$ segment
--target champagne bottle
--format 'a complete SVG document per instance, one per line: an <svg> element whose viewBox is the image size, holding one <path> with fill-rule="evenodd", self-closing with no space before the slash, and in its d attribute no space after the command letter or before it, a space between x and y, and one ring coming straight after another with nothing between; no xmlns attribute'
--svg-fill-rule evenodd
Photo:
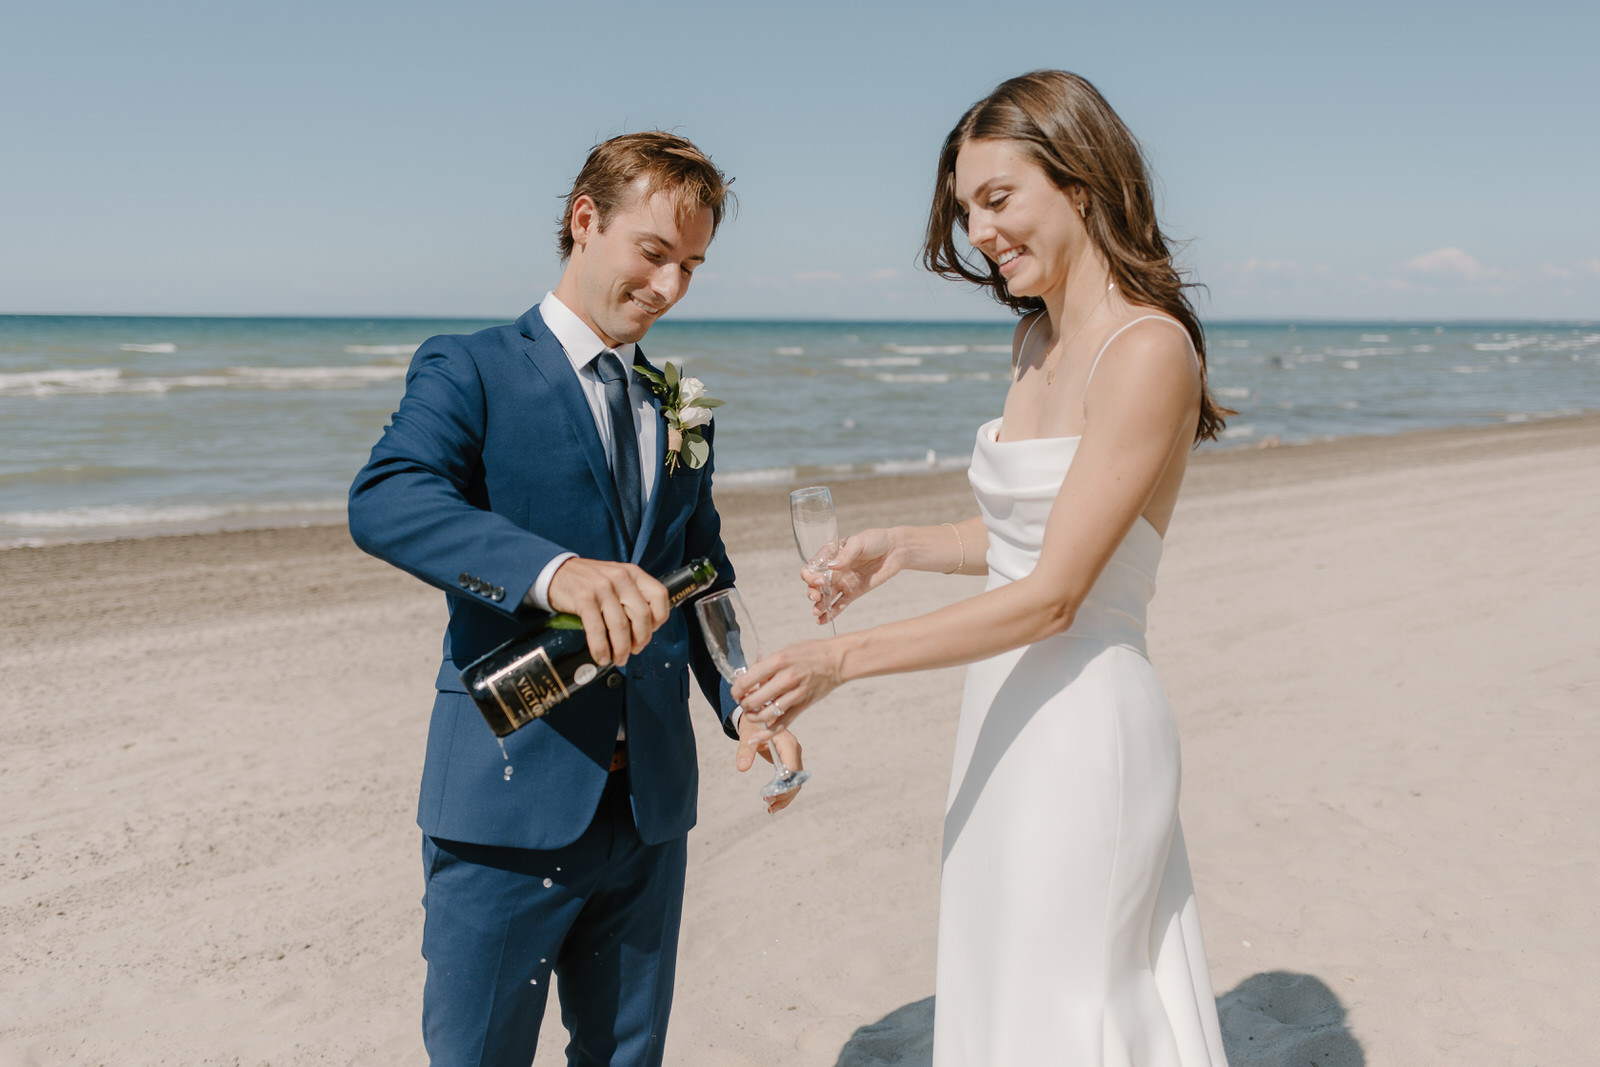
<svg viewBox="0 0 1600 1067"><path fill-rule="evenodd" d="M465 687L496 736L505 736L539 717L609 670L597 667L590 654L581 620L573 614L553 614L532 632L507 642L467 666L460 674ZM702 557L660 578L667 589L670 603L673 608L710 586L717 576L713 563Z"/></svg>

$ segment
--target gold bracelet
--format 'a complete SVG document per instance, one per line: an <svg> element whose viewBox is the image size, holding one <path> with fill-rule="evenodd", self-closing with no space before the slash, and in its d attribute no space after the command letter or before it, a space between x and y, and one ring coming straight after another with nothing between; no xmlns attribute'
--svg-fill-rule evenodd
<svg viewBox="0 0 1600 1067"><path fill-rule="evenodd" d="M960 552L960 559L956 566L950 570L942 573L949 574L954 574L958 572L963 568L965 561L965 557L964 540L958 528L952 523L946 522L941 524L950 528L956 535Z"/></svg>

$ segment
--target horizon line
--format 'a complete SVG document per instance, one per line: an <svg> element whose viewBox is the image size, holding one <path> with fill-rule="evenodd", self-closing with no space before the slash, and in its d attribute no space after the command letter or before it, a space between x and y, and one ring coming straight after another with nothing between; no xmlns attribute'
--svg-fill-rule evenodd
<svg viewBox="0 0 1600 1067"><path fill-rule="evenodd" d="M0 311L0 319L48 318L119 319L314 320L337 321L372 320L397 321L446 321L500 323L514 322L516 317L468 314L295 313L161 312L26 312ZM1572 317L1459 316L1415 318L1373 316L1271 316L1200 317L1202 325L1338 326L1349 325L1563 325L1581 327L1600 325L1600 315ZM1015 324L1016 318L891 318L779 316L700 316L663 319L661 323L671 325L944 325L990 326Z"/></svg>

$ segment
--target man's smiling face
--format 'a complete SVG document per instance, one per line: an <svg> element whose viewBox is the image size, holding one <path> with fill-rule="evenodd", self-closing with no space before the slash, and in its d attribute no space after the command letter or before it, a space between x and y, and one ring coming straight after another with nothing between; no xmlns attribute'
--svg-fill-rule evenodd
<svg viewBox="0 0 1600 1067"><path fill-rule="evenodd" d="M638 180L632 200L617 210L603 230L600 226L598 209L588 197L579 198L572 216L574 248L568 267L576 286L577 304L564 300L610 347L640 340L654 323L686 294L693 270L703 262L714 233L713 212L705 207L682 211L678 200L669 189L644 197L645 179Z"/></svg>

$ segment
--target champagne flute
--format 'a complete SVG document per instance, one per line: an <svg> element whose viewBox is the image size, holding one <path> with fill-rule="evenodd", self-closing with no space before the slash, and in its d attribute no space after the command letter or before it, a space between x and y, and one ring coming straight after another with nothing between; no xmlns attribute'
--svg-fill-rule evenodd
<svg viewBox="0 0 1600 1067"><path fill-rule="evenodd" d="M746 670L750 664L761 657L753 622L736 589L727 588L708 595L695 602L695 608L708 648L721 675L730 683ZM786 794L800 787L811 776L809 771L787 769L774 742L767 742L774 766L774 778L762 788L761 795L768 799Z"/></svg>
<svg viewBox="0 0 1600 1067"><path fill-rule="evenodd" d="M824 578L822 602L825 608L831 608L834 600L831 581L832 563L840 548L837 519L830 489L825 486L813 486L792 491L790 495L792 527L797 548L807 570ZM833 635L837 635L836 625L830 617L829 622Z"/></svg>

